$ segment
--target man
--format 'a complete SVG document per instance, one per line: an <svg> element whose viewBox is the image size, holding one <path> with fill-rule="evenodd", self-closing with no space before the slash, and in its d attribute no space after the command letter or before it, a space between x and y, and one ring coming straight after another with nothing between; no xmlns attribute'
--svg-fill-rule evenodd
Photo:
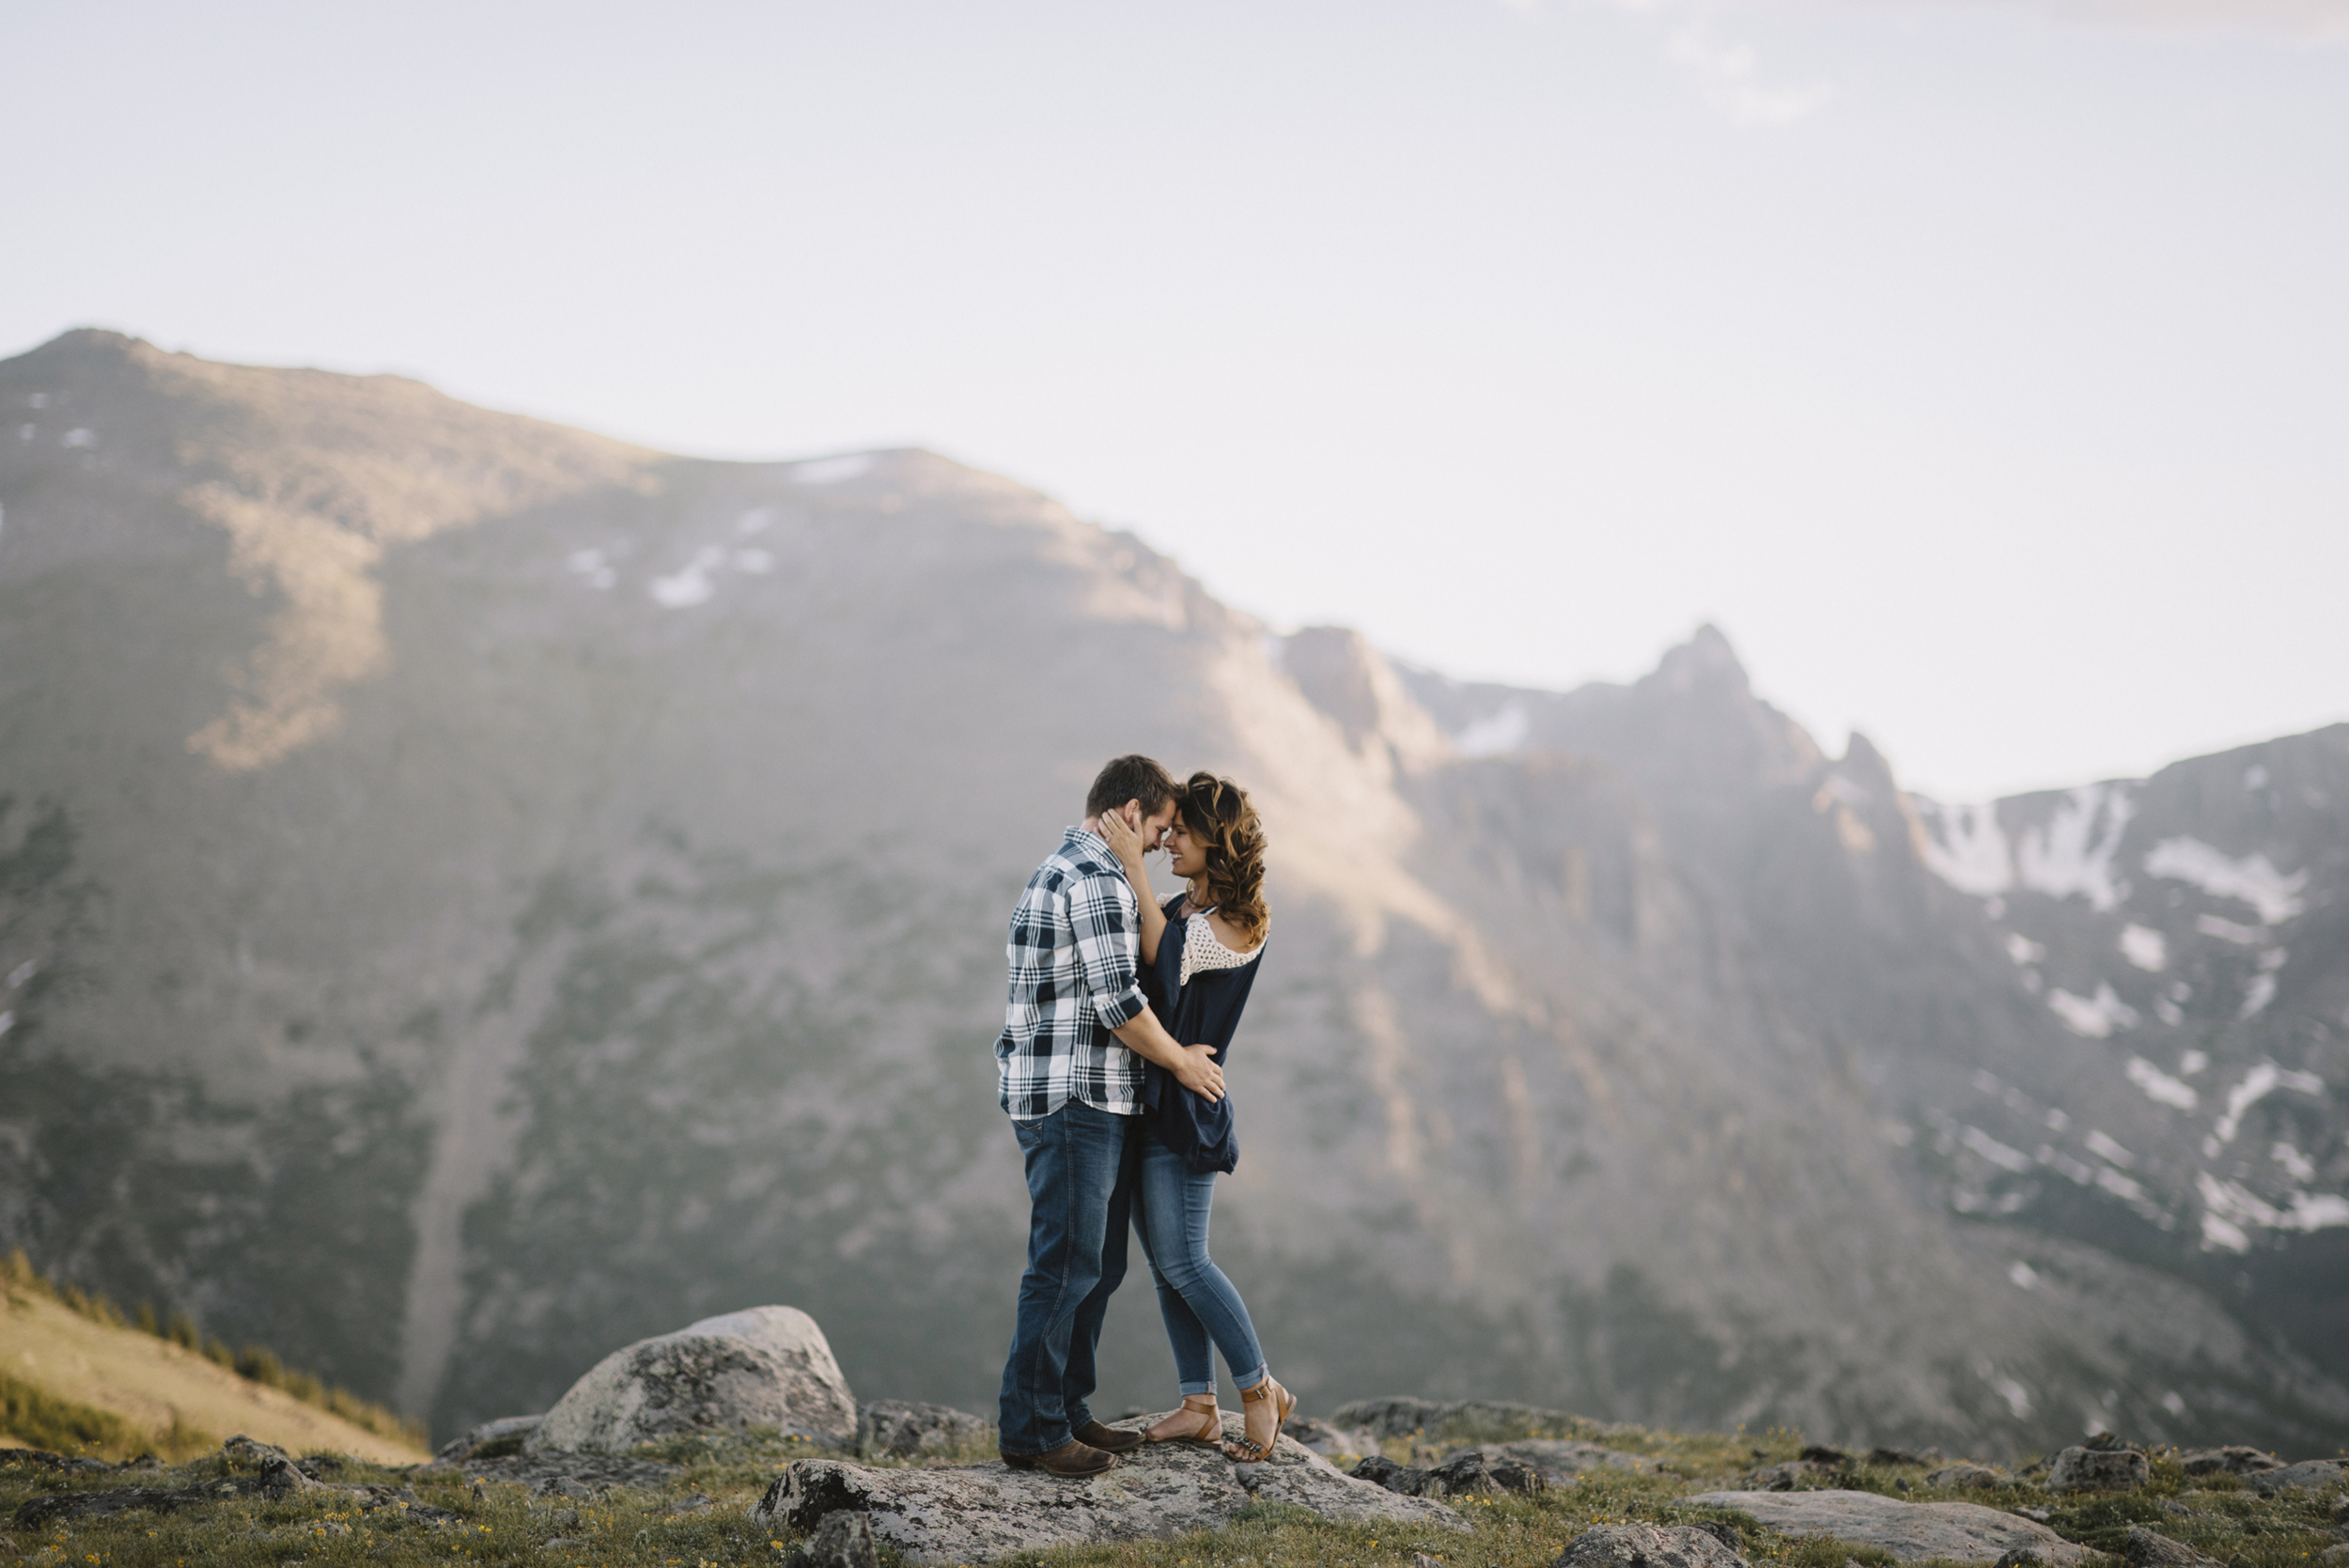
<svg viewBox="0 0 2349 1568"><path fill-rule="evenodd" d="M1221 1099L1224 1084L1207 1046L1179 1047L1148 1009L1139 983L1139 904L1117 861L1097 831L1104 815L1115 812L1155 847L1174 820L1177 784L1154 759L1131 754L1109 762L1090 787L1083 825L1070 830L1031 877L1012 915L1007 948L1009 985L1005 1026L997 1042L1001 1106L1013 1119L1032 1200L1031 1238L1000 1404L1000 1451L1011 1467L1078 1478L1101 1472L1142 1441L1139 1434L1115 1431L1093 1419L1085 1403L1095 1389L1095 1356L1106 1305L1124 1274L1144 1060L1165 1065L1186 1088Z"/></svg>

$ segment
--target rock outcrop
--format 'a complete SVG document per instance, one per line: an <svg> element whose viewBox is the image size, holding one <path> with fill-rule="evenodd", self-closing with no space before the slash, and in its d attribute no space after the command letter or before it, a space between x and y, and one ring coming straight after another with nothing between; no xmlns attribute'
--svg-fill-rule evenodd
<svg viewBox="0 0 2349 1568"><path fill-rule="evenodd" d="M1095 1542L1159 1538L1221 1526L1254 1500L1288 1503L1335 1520L1434 1523L1466 1529L1458 1515L1439 1503L1394 1494L1342 1474L1293 1438L1282 1437L1270 1461L1236 1467L1218 1452L1191 1444L1151 1445L1126 1456L1116 1467L1081 1482L1011 1469L999 1461L966 1467L883 1469L828 1460L796 1461L786 1468L749 1514L761 1528L812 1531L842 1511L865 1514L877 1538L917 1564L982 1563L1015 1553ZM1226 1416L1227 1436L1239 1436L1240 1417Z"/></svg>
<svg viewBox="0 0 2349 1568"><path fill-rule="evenodd" d="M1598 1526L1578 1536L1553 1562L1552 1568L1747 1568L1747 1560L1724 1537L1733 1533L1724 1529L1681 1526L1666 1527L1640 1524Z"/></svg>
<svg viewBox="0 0 2349 1568"><path fill-rule="evenodd" d="M2086 1551L2045 1526L1997 1510L1968 1502L1910 1503L1852 1489L1790 1493L1720 1491L1700 1494L1686 1500L1740 1512L1781 1532L1795 1536L1828 1536L1852 1544L1880 1547L1903 1562L1940 1559L1990 1564L2016 1552L2058 1568L2079 1562Z"/></svg>
<svg viewBox="0 0 2349 1568"><path fill-rule="evenodd" d="M2136 1450L2073 1446L2061 1451L2050 1467L2046 1483L2048 1489L2057 1492L2101 1490L2135 1490L2142 1487L2150 1478L2150 1463L2145 1454Z"/></svg>
<svg viewBox="0 0 2349 1568"><path fill-rule="evenodd" d="M2317 1459L2252 1473L2247 1478L2248 1485L2264 1497L2273 1497L2287 1491L2323 1488L2349 1481L2349 1464L2334 1459Z"/></svg>
<svg viewBox="0 0 2349 1568"><path fill-rule="evenodd" d="M641 1443L662 1436L737 1432L767 1427L847 1446L857 1434L857 1408L821 1329L806 1313L791 1307L765 1306L703 1320L679 1331L638 1342L608 1356L573 1385L523 1440L523 1452L625 1452Z"/></svg>
<svg viewBox="0 0 2349 1568"><path fill-rule="evenodd" d="M2013 1478L2002 1470L1970 1462L1960 1462L1930 1471L1924 1478L1927 1486L1973 1489L1989 1489L2003 1483Z"/></svg>
<svg viewBox="0 0 2349 1568"><path fill-rule="evenodd" d="M2217 1561L2168 1537L2143 1527L2132 1527L2124 1538L2122 1554L2130 1568L2220 1568Z"/></svg>

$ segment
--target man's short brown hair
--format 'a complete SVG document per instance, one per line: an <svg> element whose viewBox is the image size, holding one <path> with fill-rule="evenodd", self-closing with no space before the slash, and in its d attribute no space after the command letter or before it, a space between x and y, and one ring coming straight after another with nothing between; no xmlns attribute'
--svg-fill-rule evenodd
<svg viewBox="0 0 2349 1568"><path fill-rule="evenodd" d="M1130 754L1112 759L1103 768L1092 784L1086 800L1086 815L1093 817L1123 806L1129 800L1138 801L1144 815L1155 815L1175 797L1180 788L1168 771L1157 761L1145 755Z"/></svg>

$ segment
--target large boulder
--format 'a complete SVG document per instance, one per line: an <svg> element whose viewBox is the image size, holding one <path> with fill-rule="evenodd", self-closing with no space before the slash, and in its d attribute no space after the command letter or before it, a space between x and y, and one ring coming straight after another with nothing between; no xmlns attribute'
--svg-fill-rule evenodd
<svg viewBox="0 0 2349 1568"><path fill-rule="evenodd" d="M1657 1526L1642 1524L1595 1526L1576 1537L1554 1561L1551 1568L1749 1568L1745 1558L1725 1540L1735 1533L1722 1527Z"/></svg>
<svg viewBox="0 0 2349 1568"><path fill-rule="evenodd" d="M1717 1491L1698 1495L1685 1500L1740 1512L1784 1534L1799 1537L1825 1536L1856 1545L1881 1547L1902 1562L1937 1560L1993 1564L2012 1553L2035 1558L2053 1568L2079 1563L2087 1552L2045 1526L1998 1510L1966 1502L1909 1503L1862 1491L1838 1489L1802 1492Z"/></svg>
<svg viewBox="0 0 2349 1568"><path fill-rule="evenodd" d="M1190 1443L1149 1444L1105 1472L1081 1481L1011 1469L999 1461L965 1467L876 1468L827 1460L801 1460L788 1465L749 1513L759 1528L814 1531L833 1515L848 1510L867 1516L876 1538L916 1564L974 1564L1052 1547L1112 1541L1162 1539L1222 1526L1254 1500L1288 1503L1346 1523L1432 1523L1466 1529L1458 1514L1438 1502L1400 1496L1346 1477L1291 1437L1283 1436L1269 1461L1235 1466L1217 1451ZM1226 1436L1237 1438L1242 1430L1239 1415L1226 1414ZM1131 1429L1157 1418L1115 1423Z"/></svg>
<svg viewBox="0 0 2349 1568"><path fill-rule="evenodd" d="M677 1332L639 1342L607 1356L570 1388L523 1441L524 1452L624 1452L641 1443L663 1436L736 1433L767 1427L847 1447L857 1435L857 1408L822 1331L809 1315L791 1307L765 1306L703 1320Z"/></svg>
<svg viewBox="0 0 2349 1568"><path fill-rule="evenodd" d="M2055 1492L2135 1490L2143 1487L2150 1479L2150 1462L2143 1452L2129 1449L2101 1449L2090 1446L2062 1449L2052 1463L2046 1481L2046 1488Z"/></svg>
<svg viewBox="0 0 2349 1568"><path fill-rule="evenodd" d="M2252 1447L2238 1445L2190 1452L2181 1455L2180 1461L2185 1473L2190 1477L2227 1474L2242 1477L2283 1467L2282 1462L2272 1454Z"/></svg>

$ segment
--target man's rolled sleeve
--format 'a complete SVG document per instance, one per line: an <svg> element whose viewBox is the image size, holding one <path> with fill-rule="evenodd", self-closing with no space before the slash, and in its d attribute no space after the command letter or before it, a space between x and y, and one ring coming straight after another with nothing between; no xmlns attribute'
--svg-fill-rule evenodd
<svg viewBox="0 0 2349 1568"><path fill-rule="evenodd" d="M1147 1005L1139 982L1138 954L1140 935L1137 905L1130 887L1122 877L1092 876L1078 880L1069 890L1069 914L1081 970L1096 1014L1104 1028L1113 1030L1140 1015Z"/></svg>

